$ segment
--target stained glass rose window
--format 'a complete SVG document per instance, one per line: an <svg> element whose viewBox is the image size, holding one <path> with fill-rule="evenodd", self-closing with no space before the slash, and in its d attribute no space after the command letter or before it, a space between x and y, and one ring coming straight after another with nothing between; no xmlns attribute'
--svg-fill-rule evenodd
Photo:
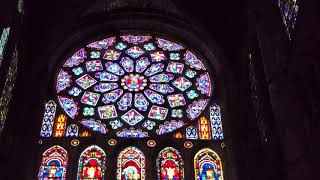
<svg viewBox="0 0 320 180"><path fill-rule="evenodd" d="M159 135L176 130L199 116L208 104L211 92L212 82L203 61L194 53L178 43L148 35L124 35L115 37L109 37L89 44L75 52L63 65L58 74L56 86L57 97L61 106L68 116L88 128L99 133L124 137L147 137L155 134Z"/></svg>

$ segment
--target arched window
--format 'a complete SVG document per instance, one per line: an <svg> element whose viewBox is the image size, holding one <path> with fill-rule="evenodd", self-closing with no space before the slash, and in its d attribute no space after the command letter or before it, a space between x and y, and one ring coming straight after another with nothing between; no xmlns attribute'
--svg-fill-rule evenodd
<svg viewBox="0 0 320 180"><path fill-rule="evenodd" d="M117 180L130 180L128 179L137 180L145 180L145 157L143 153L138 148L134 147L128 147L123 150L120 153L118 157L117 166Z"/></svg>
<svg viewBox="0 0 320 180"><path fill-rule="evenodd" d="M161 180L183 180L184 178L183 160L182 159L180 153L175 149L171 147L166 147L160 152L157 159L158 179Z"/></svg>
<svg viewBox="0 0 320 180"><path fill-rule="evenodd" d="M92 145L83 151L80 157L79 161L78 170L78 174L77 179L80 180L90 180L88 179L95 180L100 180L104 178L105 168L106 155L104 151L99 147L95 145Z"/></svg>
<svg viewBox="0 0 320 180"><path fill-rule="evenodd" d="M66 179L66 172L68 159L68 155L66 150L60 146L57 145L50 148L44 152L42 156L42 160L39 172L38 177L39 180L55 179L59 179L62 180Z"/></svg>
<svg viewBox="0 0 320 180"><path fill-rule="evenodd" d="M41 129L40 136L44 137L48 137L52 136L53 131L53 127L56 111L56 103L52 100L50 100L45 106L45 111L43 119L43 121Z"/></svg>
<svg viewBox="0 0 320 180"><path fill-rule="evenodd" d="M198 180L206 180L210 179L215 180L223 180L223 176L222 165L220 158L217 154L217 153L212 150L208 148L206 148L201 150L195 155L194 160L195 179Z"/></svg>

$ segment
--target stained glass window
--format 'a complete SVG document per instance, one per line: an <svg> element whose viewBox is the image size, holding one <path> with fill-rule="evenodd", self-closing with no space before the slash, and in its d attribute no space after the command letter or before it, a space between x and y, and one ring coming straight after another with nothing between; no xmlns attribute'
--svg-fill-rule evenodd
<svg viewBox="0 0 320 180"><path fill-rule="evenodd" d="M72 125L68 126L66 134L66 137L77 137L79 133L79 127L75 124L70 124Z"/></svg>
<svg viewBox="0 0 320 180"><path fill-rule="evenodd" d="M60 146L57 145L50 148L43 153L42 161L41 164L38 176L38 179L41 180L55 179L64 180L66 179L66 172L68 160L68 154L66 150Z"/></svg>
<svg viewBox="0 0 320 180"><path fill-rule="evenodd" d="M208 148L206 148L201 150L195 155L194 159L195 179L198 180L210 180L208 179L215 180L223 180L223 176L222 165L220 157L212 150Z"/></svg>
<svg viewBox="0 0 320 180"><path fill-rule="evenodd" d="M148 35L124 35L122 36L108 37L91 43L76 51L64 64L59 71L56 87L59 103L68 116L72 119L76 119L79 123L91 130L105 135L123 137L134 137L138 138L164 134L173 131L198 118L207 105L212 89L212 81L202 58L178 43L161 38Z"/></svg>
<svg viewBox="0 0 320 180"><path fill-rule="evenodd" d="M183 180L184 178L183 160L182 159L179 152L175 149L171 147L166 147L168 148L164 148L159 154L157 159L158 177L159 180Z"/></svg>
<svg viewBox="0 0 320 180"><path fill-rule="evenodd" d="M43 119L43 121L41 129L40 136L44 137L48 137L52 136L53 130L53 126L55 117L56 109L56 103L54 101L50 100L45 106L45 111Z"/></svg>
<svg viewBox="0 0 320 180"><path fill-rule="evenodd" d="M143 153L138 148L134 147L128 147L121 151L118 157L117 166L117 180L130 180L128 179L137 180L145 180L146 177L145 172L145 157Z"/></svg>
<svg viewBox="0 0 320 180"><path fill-rule="evenodd" d="M104 177L105 170L106 156L105 152L99 147L95 145L93 145L84 150L80 156L78 168L78 174L77 179L80 180L102 180Z"/></svg>
<svg viewBox="0 0 320 180"><path fill-rule="evenodd" d="M283 22L286 27L287 32L289 36L290 39L293 34L296 22L296 20L298 12L298 5L297 0L278 0L278 4L280 9L283 20Z"/></svg>
<svg viewBox="0 0 320 180"><path fill-rule="evenodd" d="M210 116L211 126L212 138L215 140L222 140L224 138L223 135L223 131L221 118L220 107L216 104L212 104L214 105L210 106Z"/></svg>
<svg viewBox="0 0 320 180"><path fill-rule="evenodd" d="M211 139L210 125L209 121L206 117L202 117L198 120L199 132L199 138L202 139Z"/></svg>
<svg viewBox="0 0 320 180"><path fill-rule="evenodd" d="M67 118L64 114L60 114L56 119L56 122L55 123L53 136L56 137L63 137L65 134L66 126Z"/></svg>
<svg viewBox="0 0 320 180"><path fill-rule="evenodd" d="M186 129L186 138L189 139L198 139L198 131L197 127L193 126L188 126Z"/></svg>

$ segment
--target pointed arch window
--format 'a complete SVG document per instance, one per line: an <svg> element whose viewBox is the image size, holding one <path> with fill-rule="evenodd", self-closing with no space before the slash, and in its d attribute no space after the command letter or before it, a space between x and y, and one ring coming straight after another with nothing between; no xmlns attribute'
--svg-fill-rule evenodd
<svg viewBox="0 0 320 180"><path fill-rule="evenodd" d="M38 176L38 180L54 179L66 180L66 172L68 159L68 155L66 150L60 146L57 145L50 148L44 152L42 156L42 160Z"/></svg>
<svg viewBox="0 0 320 180"><path fill-rule="evenodd" d="M99 147L95 145L92 145L83 151L80 157L79 161L78 170L78 174L77 179L80 180L100 180L104 178L106 155L104 151Z"/></svg>
<svg viewBox="0 0 320 180"><path fill-rule="evenodd" d="M205 180L209 179L218 180L223 180L223 176L222 165L221 160L217 153L212 150L208 148L206 148L201 150L195 155L194 159L195 179L198 180Z"/></svg>
<svg viewBox="0 0 320 180"><path fill-rule="evenodd" d="M170 147L166 147L160 152L157 159L158 179L161 180L183 180L184 178L183 160L182 159L180 153L174 148Z"/></svg>
<svg viewBox="0 0 320 180"><path fill-rule="evenodd" d="M118 157L117 166L117 180L126 180L130 179L135 180L145 180L145 157L141 150L135 147L128 147L121 151Z"/></svg>

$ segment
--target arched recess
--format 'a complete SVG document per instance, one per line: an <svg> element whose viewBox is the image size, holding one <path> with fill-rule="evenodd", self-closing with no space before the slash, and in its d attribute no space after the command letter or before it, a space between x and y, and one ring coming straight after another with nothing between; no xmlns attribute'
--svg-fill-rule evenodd
<svg viewBox="0 0 320 180"><path fill-rule="evenodd" d="M121 151L119 154L117 162L117 180L121 180L134 179L144 180L146 179L145 170L145 157L141 150L135 147L131 146L130 146Z"/></svg>
<svg viewBox="0 0 320 180"><path fill-rule="evenodd" d="M66 174L68 159L68 154L66 150L62 147L57 145L55 145L44 152L42 156L42 160L39 172L38 177L39 180L53 179L59 179L63 180L66 179Z"/></svg>
<svg viewBox="0 0 320 180"><path fill-rule="evenodd" d="M194 158L194 163L195 179L198 180L205 180L209 179L216 180L223 180L223 173L221 160L217 153L209 148L204 148L197 153Z"/></svg>
<svg viewBox="0 0 320 180"><path fill-rule="evenodd" d="M184 174L183 161L179 152L179 151L174 148L170 147L165 147L159 154L157 160L158 179L161 180L171 180L169 179L176 180L184 180Z"/></svg>
<svg viewBox="0 0 320 180"><path fill-rule="evenodd" d="M91 179L104 179L105 169L106 155L104 151L99 147L95 145L92 145L86 149L82 152L79 159L78 172L77 178L78 180Z"/></svg>

